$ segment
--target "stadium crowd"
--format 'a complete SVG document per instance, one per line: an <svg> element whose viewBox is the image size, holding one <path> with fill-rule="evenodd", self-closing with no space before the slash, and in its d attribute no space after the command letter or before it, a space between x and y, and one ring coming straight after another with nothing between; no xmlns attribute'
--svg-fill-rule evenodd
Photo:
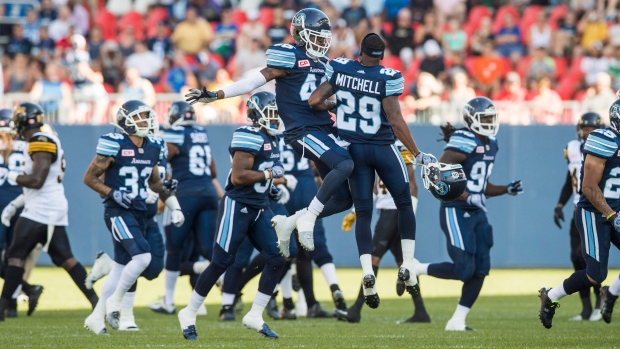
<svg viewBox="0 0 620 349"><path fill-rule="evenodd" d="M615 96L612 89L620 88L620 34L620 14L617 0L477 0L308 0L132 0L12 0L0 2L0 41L2 45L3 91L29 93L31 98L42 103L48 114L59 115L58 121L68 123L106 123L106 111L129 99L140 99L155 107L157 93L185 94L188 89L203 86L214 91L267 65L265 51L271 43L290 42L289 23L296 10L303 7L319 8L330 17L333 34L329 57L357 57L360 42L367 32L379 33L389 45L383 65L403 71L407 86L401 101L408 122L455 121L464 103L476 95L485 95L499 101L502 123L521 124L539 123L546 124L569 123L583 110L594 110L603 115ZM197 110L200 122L245 122L242 98L233 98ZM563 101L580 100L580 107L572 112ZM109 102L107 94L116 93L120 96ZM83 100L95 103L71 103Z"/></svg>

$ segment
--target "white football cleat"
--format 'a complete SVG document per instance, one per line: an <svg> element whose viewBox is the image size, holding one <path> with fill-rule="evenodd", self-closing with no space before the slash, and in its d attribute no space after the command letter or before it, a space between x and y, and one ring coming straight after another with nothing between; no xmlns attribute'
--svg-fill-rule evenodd
<svg viewBox="0 0 620 349"><path fill-rule="evenodd" d="M602 318L601 309L599 308L595 308L592 313L588 320L591 321L600 321Z"/></svg>
<svg viewBox="0 0 620 349"><path fill-rule="evenodd" d="M121 309L120 319L119 324L119 331L138 331L140 330L138 326L136 325L132 307L126 309Z"/></svg>
<svg viewBox="0 0 620 349"><path fill-rule="evenodd" d="M581 315L576 315L574 316L569 318L568 321L582 321L583 319Z"/></svg>
<svg viewBox="0 0 620 349"><path fill-rule="evenodd" d="M163 313L161 314L171 315L176 313L176 309L174 304L168 305L166 303L164 298L163 297L161 301L153 302L149 303L149 308L153 311L157 313Z"/></svg>
<svg viewBox="0 0 620 349"><path fill-rule="evenodd" d="M85 285L87 289L92 289L94 283L103 277L109 274L110 270L111 270L113 261L107 253L99 251L97 254L92 268L90 272L87 276L85 280Z"/></svg>
<svg viewBox="0 0 620 349"><path fill-rule="evenodd" d="M272 225L275 229L278 240L278 247L280 251L284 257L290 257L290 238L293 231L296 227L296 223L295 216L288 217L283 215L277 215L272 218Z"/></svg>
<svg viewBox="0 0 620 349"><path fill-rule="evenodd" d="M197 315L200 316L206 316L207 314L207 309L204 303L198 308L197 313Z"/></svg>
<svg viewBox="0 0 620 349"><path fill-rule="evenodd" d="M297 219L296 223L296 227L298 232L298 236L299 242L303 248L309 251L314 251L314 227L317 217L307 212Z"/></svg>
<svg viewBox="0 0 620 349"><path fill-rule="evenodd" d="M106 328L105 323L103 318L99 318L93 314L91 314L85 319L84 323L84 327L98 335L108 336L109 335Z"/></svg>
<svg viewBox="0 0 620 349"><path fill-rule="evenodd" d="M465 325L466 324L462 321L451 319L450 319L446 325L445 330L446 331L473 331L474 329Z"/></svg>
<svg viewBox="0 0 620 349"><path fill-rule="evenodd" d="M120 321L120 304L118 304L112 301L112 297L111 297L107 299L106 304L106 321L110 324L113 329L117 330L119 329Z"/></svg>

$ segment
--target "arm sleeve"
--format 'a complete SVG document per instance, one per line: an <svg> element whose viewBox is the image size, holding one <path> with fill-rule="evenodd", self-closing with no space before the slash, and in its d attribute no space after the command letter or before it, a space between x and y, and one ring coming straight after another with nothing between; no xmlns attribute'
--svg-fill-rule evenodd
<svg viewBox="0 0 620 349"><path fill-rule="evenodd" d="M567 171L566 179L561 191L560 196L558 202L560 204L563 206L567 203L573 193L572 186L572 179L569 171Z"/></svg>
<svg viewBox="0 0 620 349"><path fill-rule="evenodd" d="M396 96L400 96L404 91L404 79L399 71L393 76L389 78L391 79L386 80L386 97L395 95Z"/></svg>
<svg viewBox="0 0 620 349"><path fill-rule="evenodd" d="M246 78L238 81L224 87L222 90L224 93L224 98L228 98L243 95L250 92L266 83L266 80L262 73L258 72Z"/></svg>

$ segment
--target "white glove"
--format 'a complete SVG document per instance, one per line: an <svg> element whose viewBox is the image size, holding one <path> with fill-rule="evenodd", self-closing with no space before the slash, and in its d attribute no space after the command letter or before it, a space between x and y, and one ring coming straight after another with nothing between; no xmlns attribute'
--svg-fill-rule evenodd
<svg viewBox="0 0 620 349"><path fill-rule="evenodd" d="M10 227L12 217L16 214L17 208L11 201L3 210L1 216L1 221L4 226L9 227Z"/></svg>
<svg viewBox="0 0 620 349"><path fill-rule="evenodd" d="M487 212L487 210L485 206L486 200L486 196L483 194L469 194L469 195L466 200L466 202L470 205L480 208L485 212Z"/></svg>
<svg viewBox="0 0 620 349"><path fill-rule="evenodd" d="M147 197L145 201L146 204L152 204L156 203L159 198L159 194L153 191L149 188L147 188Z"/></svg>
<svg viewBox="0 0 620 349"><path fill-rule="evenodd" d="M182 226L185 220L185 218L181 210L179 209L180 210L175 210L171 211L171 223L178 227Z"/></svg>
<svg viewBox="0 0 620 349"><path fill-rule="evenodd" d="M298 181L294 176L289 174L285 174L284 177L284 178L286 182L286 186L290 191L294 191L297 185Z"/></svg>
<svg viewBox="0 0 620 349"><path fill-rule="evenodd" d="M421 152L417 154L415 158L417 166L418 165L423 165L425 166L431 163L437 163L437 159L433 154Z"/></svg>
<svg viewBox="0 0 620 349"><path fill-rule="evenodd" d="M289 200L290 198L290 194L286 186L282 184L276 186L282 191L282 194L280 199L278 202L282 204L286 204Z"/></svg>

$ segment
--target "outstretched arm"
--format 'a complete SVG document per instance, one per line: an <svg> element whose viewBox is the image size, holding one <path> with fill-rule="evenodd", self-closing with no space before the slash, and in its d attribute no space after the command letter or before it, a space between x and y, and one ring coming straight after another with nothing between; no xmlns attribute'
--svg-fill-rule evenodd
<svg viewBox="0 0 620 349"><path fill-rule="evenodd" d="M336 103L332 101L327 100L327 98L333 95L334 91L332 86L330 82L325 81L312 93L308 101L309 105L316 110L323 111L331 110L336 107Z"/></svg>

